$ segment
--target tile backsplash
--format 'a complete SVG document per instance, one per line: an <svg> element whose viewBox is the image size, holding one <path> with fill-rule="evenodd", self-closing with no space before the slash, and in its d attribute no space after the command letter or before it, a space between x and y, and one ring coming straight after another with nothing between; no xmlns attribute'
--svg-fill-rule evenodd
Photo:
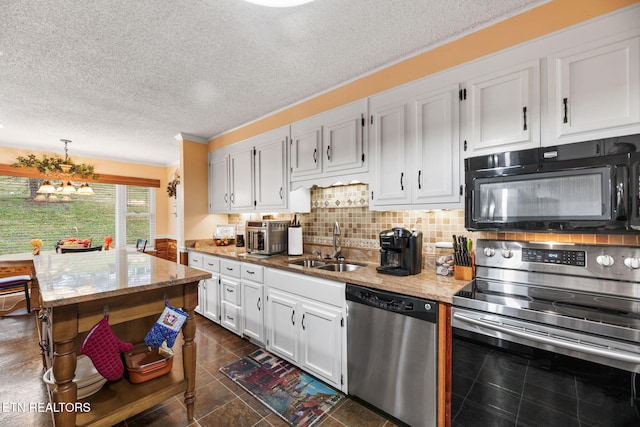
<svg viewBox="0 0 640 427"><path fill-rule="evenodd" d="M339 244L344 249L350 248L355 251L365 250L371 259L376 257L380 246L378 236L381 231L398 226L423 231L423 253L428 256L434 254L436 242L451 241L453 234L465 236L473 240L482 238L489 239L534 241L552 241L568 243L601 244L640 246L640 233L631 235L522 233L470 232L464 228L464 209L446 210L370 211L368 205L368 185L364 184L324 188L314 187L311 191L311 212L298 215L303 228L303 240L305 244L305 252L332 245L333 239L332 233L334 221L338 221L341 229ZM233 214L229 216L229 224L244 225L246 220L261 217L257 214ZM274 219L293 219L293 214L272 214Z"/></svg>

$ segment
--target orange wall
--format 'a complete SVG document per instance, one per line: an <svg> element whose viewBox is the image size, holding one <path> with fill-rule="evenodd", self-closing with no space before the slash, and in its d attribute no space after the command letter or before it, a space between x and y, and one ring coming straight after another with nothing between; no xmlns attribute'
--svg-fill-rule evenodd
<svg viewBox="0 0 640 427"><path fill-rule="evenodd" d="M414 57L287 109L210 140L208 149L211 151L322 112L375 94L383 91L482 57L616 10L637 3L637 0L553 0L541 6Z"/></svg>
<svg viewBox="0 0 640 427"><path fill-rule="evenodd" d="M168 223L169 215L169 199L166 192L168 177L172 174L175 167L169 168L136 164L104 160L85 158L74 156L69 156L77 163L84 163L93 165L97 174L103 173L107 174L160 180L160 188L156 188L156 234L173 236L170 232ZM54 153L43 153L12 148L4 147L0 147L0 164L13 164L18 156L25 156L29 154L34 154L40 158L43 154L51 155Z"/></svg>
<svg viewBox="0 0 640 427"><path fill-rule="evenodd" d="M184 245L184 240L194 240L212 238L216 224L227 224L227 215L212 215L208 213L208 145L183 139L180 150L182 170L181 187L184 193L179 197L182 208L183 222L182 241L178 242L180 248Z"/></svg>

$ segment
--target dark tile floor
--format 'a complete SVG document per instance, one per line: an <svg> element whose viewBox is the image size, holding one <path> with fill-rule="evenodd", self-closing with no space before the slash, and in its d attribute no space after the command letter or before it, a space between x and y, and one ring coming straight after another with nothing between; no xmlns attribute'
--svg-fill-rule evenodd
<svg viewBox="0 0 640 427"><path fill-rule="evenodd" d="M263 427L272 426L288 426L288 424L219 372L219 368L255 350L256 346L202 317L197 314L197 360L195 418L190 424L187 420L182 394L172 397L165 402L119 424L120 427L144 426L185 426L220 427L247 426ZM38 344L35 317L22 310L0 318L0 405L0 426L29 426L48 427L53 425L50 413L20 410L17 405L48 402L47 391L42 379L43 370ZM317 425L323 427L393 426L392 421L346 397ZM181 358L176 356L173 369L180 369L178 362ZM173 349L179 349L180 338Z"/></svg>

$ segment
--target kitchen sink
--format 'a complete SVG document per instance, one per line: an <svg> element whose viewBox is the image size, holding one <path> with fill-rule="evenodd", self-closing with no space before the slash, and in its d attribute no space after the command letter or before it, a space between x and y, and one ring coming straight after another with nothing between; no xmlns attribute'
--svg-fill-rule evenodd
<svg viewBox="0 0 640 427"><path fill-rule="evenodd" d="M365 264L353 263L342 262L338 262L330 260L326 261L322 261L314 259L305 259L303 260L293 261L288 264L292 265L313 268L323 270L341 272L345 272L352 271L356 270L365 266Z"/></svg>
<svg viewBox="0 0 640 427"><path fill-rule="evenodd" d="M288 263L291 265L293 265L307 267L316 268L321 267L326 265L326 263L325 262L313 259L303 259L305 260L301 260Z"/></svg>
<svg viewBox="0 0 640 427"><path fill-rule="evenodd" d="M323 270L341 272L347 272L356 270L361 268L365 265L361 264L347 263L343 263L337 262L339 263L333 263L318 267L316 268Z"/></svg>

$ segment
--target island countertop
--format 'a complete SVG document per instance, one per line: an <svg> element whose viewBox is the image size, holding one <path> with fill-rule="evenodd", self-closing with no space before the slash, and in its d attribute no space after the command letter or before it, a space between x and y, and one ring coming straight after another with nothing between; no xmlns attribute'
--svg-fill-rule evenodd
<svg viewBox="0 0 640 427"><path fill-rule="evenodd" d="M45 253L38 256L32 256L40 291L42 307L52 307L79 303L165 287L180 285L210 278L211 274L205 271L189 267L135 251L122 249L116 250L68 254Z"/></svg>

